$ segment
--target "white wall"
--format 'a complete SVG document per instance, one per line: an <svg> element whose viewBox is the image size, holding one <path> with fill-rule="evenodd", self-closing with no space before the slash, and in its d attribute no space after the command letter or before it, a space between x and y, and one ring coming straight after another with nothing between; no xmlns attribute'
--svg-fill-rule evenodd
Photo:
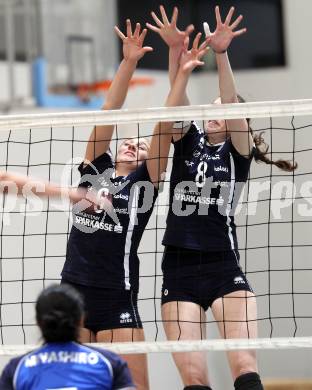
<svg viewBox="0 0 312 390"><path fill-rule="evenodd" d="M235 73L238 88L240 92L249 101L311 98L311 75L312 53L310 49L310 16L312 12L312 0L284 0L286 38L287 68L243 71ZM263 377L311 377L312 353L308 351L276 351L272 352L264 351L259 354L259 364ZM152 87L137 87L130 90L126 105L128 107L139 107L162 106L168 90L167 74L159 72L147 73L156 80ZM151 389L181 389L181 384L171 358L168 354L151 354L150 362ZM218 92L217 75L213 72L193 76L189 86L189 95L193 104L202 104L212 101ZM210 353L209 358L209 366L214 390L222 390L232 388L232 383L223 353ZM26 66L19 65L15 68L18 87L18 97L29 96L29 80ZM274 321L274 336L284 335L292 336L293 323L286 323ZM8 95L6 81L5 64L0 64L0 80L2 87L0 93L0 100L4 101ZM283 267L285 263L289 264L289 252L272 252L274 265ZM149 259L142 259L141 274L154 274L155 258ZM298 254L295 259L302 268L311 268L309 251ZM154 318L154 311L150 301L141 304L142 317L146 320ZM248 257L248 270L259 267L262 261L261 252ZM281 271L274 280L277 288L289 288L291 283ZM153 285L143 279L141 285L141 297L153 296ZM250 274L255 291L267 290L267 279L258 281ZM286 300L274 304L272 310L278 310L289 313L291 303ZM310 313L310 303L308 295L307 300L298 302L297 310ZM155 244L155 237L149 237L146 233L142 243L141 250ZM298 285L305 285L309 287L310 275L307 271L306 275L298 274ZM312 334L309 320L304 323L300 321L300 334ZM152 341L155 336L155 325L149 323L146 327L147 338ZM308 129L299 140L304 145L312 145L312 139ZM308 228L309 224L301 224L294 233L301 237L306 232L310 235ZM263 320L260 324L260 336L267 336L269 331L269 324ZM290 231L285 232L281 226L272 238L281 241ZM309 160L303 155L300 169L309 171ZM259 311L263 316L266 312L267 306L264 301L259 299ZM265 237L266 232L262 233L256 232L249 239L258 241ZM210 338L218 337L214 324L208 328ZM252 174L259 173L261 169L268 173L263 167L254 164ZM287 139L276 141L275 147L287 145ZM159 334L158 339L164 339L162 328L159 323ZM159 277L155 280L157 292L159 290L161 281ZM61 264L58 263L50 273L54 275ZM157 268L160 274L160 255L157 259ZM157 319L160 319L159 306L157 306ZM8 265L8 274L13 265ZM144 76L147 72L140 71ZM81 147L78 153L83 153ZM256 216L261 219L261 213Z"/></svg>

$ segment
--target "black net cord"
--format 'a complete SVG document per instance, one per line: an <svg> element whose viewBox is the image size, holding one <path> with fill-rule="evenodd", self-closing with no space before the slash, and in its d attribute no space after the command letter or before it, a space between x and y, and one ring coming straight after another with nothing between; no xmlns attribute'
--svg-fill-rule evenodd
<svg viewBox="0 0 312 390"><path fill-rule="evenodd" d="M25 201L24 212L23 225L22 254L23 252L22 267L22 280L23 278L22 287L22 293L21 311L22 325L22 331L24 340L24 344L26 344L26 333L24 325L24 308L25 310L24 301L24 290L25 286L24 282L25 278L25 261L24 257L25 251L25 241L26 233L27 213L27 209L28 201L26 197ZM32 131L33 130L29 129L28 151L27 160L27 175L29 175L29 168L31 151Z"/></svg>
<svg viewBox="0 0 312 390"><path fill-rule="evenodd" d="M295 302L294 279L294 225L294 202L296 198L295 189L295 172L293 169L292 174L292 192L291 215L291 222L292 220L291 227L291 285L292 311L294 326L293 337L295 337L298 329L295 310ZM291 121L291 125L293 129L293 133L292 142L293 146L292 155L292 163L294 166L295 162L296 140L296 136L295 117L293 116Z"/></svg>
<svg viewBox="0 0 312 390"><path fill-rule="evenodd" d="M270 299L271 293L271 275L270 271L271 267L271 239L270 241L271 235L271 228L270 230L271 224L270 225L271 219L271 215L272 193L272 180L270 180L269 185L269 198L268 205L269 209L268 218L267 233L268 231L267 240L267 245L268 267L268 315L270 326L270 337L272 337L273 333L273 322L271 318L271 297ZM270 143L271 147L270 148L270 155L271 161L273 158L273 122L271 117L270 120L270 128L269 126ZM273 165L271 163L270 168L270 178L272 178L273 169Z"/></svg>
<svg viewBox="0 0 312 390"><path fill-rule="evenodd" d="M2 208L3 210L1 224L1 238L0 236L1 242L0 255L1 273L0 278L1 276L0 283L0 294L1 292L0 301L0 330L1 344L5 343L3 331L3 320L2 316L3 302L3 297L4 293L3 286L3 276L4 272L3 263L2 258L3 260L3 242L4 218L5 214L4 211L6 199L6 195L4 193L3 195ZM6 142L6 154L5 165L6 171L8 167L9 155L9 144L12 133L10 129Z"/></svg>

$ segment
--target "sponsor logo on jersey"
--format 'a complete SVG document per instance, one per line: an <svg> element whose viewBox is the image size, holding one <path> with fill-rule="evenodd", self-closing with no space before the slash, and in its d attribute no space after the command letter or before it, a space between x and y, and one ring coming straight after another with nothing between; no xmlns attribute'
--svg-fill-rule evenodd
<svg viewBox="0 0 312 390"><path fill-rule="evenodd" d="M238 276L234 278L234 284L244 284L246 283L244 279L240 276Z"/></svg>
<svg viewBox="0 0 312 390"><path fill-rule="evenodd" d="M128 214L128 208L114 208L115 212L118 214Z"/></svg>
<svg viewBox="0 0 312 390"><path fill-rule="evenodd" d="M217 172L221 171L223 172L227 172L230 170L226 167L224 167L220 165L221 166L215 167L214 166L214 171Z"/></svg>
<svg viewBox="0 0 312 390"><path fill-rule="evenodd" d="M119 224L120 225L115 225L110 223L106 223L100 220L97 220L81 216L75 215L74 223L77 228L77 225L84 226L96 230L101 230L119 233L122 233L123 227Z"/></svg>
<svg viewBox="0 0 312 390"><path fill-rule="evenodd" d="M187 166L193 166L194 164L194 162L192 161L185 160L186 167Z"/></svg>
<svg viewBox="0 0 312 390"><path fill-rule="evenodd" d="M114 194L114 199L120 199L128 201L129 200L129 196L127 195L125 195L120 193L115 195Z"/></svg>
<svg viewBox="0 0 312 390"><path fill-rule="evenodd" d="M220 197L218 198L201 196L184 193L175 192L174 196L176 201L180 201L189 202L195 204L215 205L222 206L224 203L224 199L220 194Z"/></svg>
<svg viewBox="0 0 312 390"><path fill-rule="evenodd" d="M208 160L206 161L214 160L212 161L220 160L220 156L219 154L211 155L210 155L206 153L204 153L201 157L200 159L203 160Z"/></svg>
<svg viewBox="0 0 312 390"><path fill-rule="evenodd" d="M120 316L120 323L132 323L132 321L131 314L128 312L123 312L125 313L121 313Z"/></svg>
<svg viewBox="0 0 312 390"><path fill-rule="evenodd" d="M163 293L164 296L167 296L169 292L168 293L168 289L165 289Z"/></svg>
<svg viewBox="0 0 312 390"><path fill-rule="evenodd" d="M115 225L114 228L114 232L118 233L122 233L123 227L120 225Z"/></svg>

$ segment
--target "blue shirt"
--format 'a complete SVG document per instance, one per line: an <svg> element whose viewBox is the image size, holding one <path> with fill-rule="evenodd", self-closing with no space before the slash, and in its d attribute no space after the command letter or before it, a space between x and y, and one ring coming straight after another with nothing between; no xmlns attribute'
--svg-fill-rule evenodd
<svg viewBox="0 0 312 390"><path fill-rule="evenodd" d="M51 343L44 345L40 348L25 355L12 359L6 366L3 371L0 381L0 390L64 390L114 390L134 387L127 364L117 354L99 349L92 348L73 342L66 343Z"/></svg>
<svg viewBox="0 0 312 390"><path fill-rule="evenodd" d="M174 143L173 165L170 180L170 197L167 224L163 241L163 245L169 245L197 250L210 251L237 249L236 227L234 221L234 211L243 186L247 180L253 153L248 159L237 152L229 139L219 145L210 145L207 141L204 131L193 122L188 131L181 139Z"/></svg>
<svg viewBox="0 0 312 390"><path fill-rule="evenodd" d="M104 189L108 199L109 199L118 218L118 222L114 221L109 214L102 210L92 211L77 211L74 206L73 224L68 243L66 260L62 273L62 277L69 281L80 284L95 287L138 291L139 285L139 260L137 252L142 235L150 217L157 195L157 191L151 181L145 161L135 171L126 176L114 177L114 165L109 153L105 153L86 166L80 165L79 170L82 177L80 185L95 189L96 191Z"/></svg>

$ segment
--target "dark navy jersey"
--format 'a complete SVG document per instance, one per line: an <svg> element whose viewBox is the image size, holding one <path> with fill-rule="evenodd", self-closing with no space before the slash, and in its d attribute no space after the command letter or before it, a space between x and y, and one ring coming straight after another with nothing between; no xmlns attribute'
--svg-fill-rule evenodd
<svg viewBox="0 0 312 390"><path fill-rule="evenodd" d="M66 259L62 273L62 277L67 280L79 284L103 288L122 289L138 291L139 281L139 262L137 251L142 235L150 217L157 194L157 191L151 182L145 161L133 172L126 176L114 177L115 172L113 163L109 153L105 153L86 166L80 165L79 170L82 177L79 185L101 192L112 205L113 211L118 218L117 222L109 212L101 210L79 210L79 204L73 207L73 225L68 242Z"/></svg>
<svg viewBox="0 0 312 390"><path fill-rule="evenodd" d="M5 368L0 379L0 390L6 390L111 390L135 388L133 384L127 364L120 357L113 353L96 348L89 347L73 342L66 343L53 343L47 344L38 349L20 357L12 359Z"/></svg>
<svg viewBox="0 0 312 390"><path fill-rule="evenodd" d="M207 141L204 131L193 122L188 131L181 139L174 143L174 150L173 163L170 181L170 205L167 220L167 226L162 244L198 250L209 251L237 249L236 227L234 221L234 211L243 187L247 179L252 157L246 158L237 152L229 139L219 145L210 145Z"/></svg>

